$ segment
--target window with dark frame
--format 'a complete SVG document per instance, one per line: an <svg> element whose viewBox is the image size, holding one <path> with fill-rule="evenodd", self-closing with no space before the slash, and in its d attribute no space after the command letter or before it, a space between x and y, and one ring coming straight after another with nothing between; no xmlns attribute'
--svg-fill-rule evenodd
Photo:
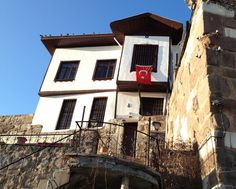
<svg viewBox="0 0 236 189"><path fill-rule="evenodd" d="M137 70L136 69L136 65L141 65L148 66L152 65L152 72L157 72L158 53L158 45L134 45L133 52L131 67L130 72Z"/></svg>
<svg viewBox="0 0 236 189"><path fill-rule="evenodd" d="M159 115L163 115L163 110L164 98L150 98L142 97L141 99L140 110L140 114L144 116Z"/></svg>
<svg viewBox="0 0 236 189"><path fill-rule="evenodd" d="M114 74L115 70L116 62L118 60L114 59L111 59L113 60L98 60L96 64L94 73L93 78L93 80L106 80L113 79Z"/></svg>
<svg viewBox="0 0 236 189"><path fill-rule="evenodd" d="M79 63L79 61L62 61L60 64L58 71L55 78L55 81L70 81L74 80L76 75Z"/></svg>
<svg viewBox="0 0 236 189"><path fill-rule="evenodd" d="M104 124L100 123L101 122L105 121L104 120L105 113L107 101L107 97L103 97L99 98L94 98L91 111L90 118L91 123L89 123L88 127L92 127L92 126L94 122L98 122L96 125L96 127L100 127Z"/></svg>
<svg viewBox="0 0 236 189"><path fill-rule="evenodd" d="M62 106L59 117L56 128L56 130L67 129L71 128L70 127L73 114L76 102L76 100L75 99L71 99L69 100L64 100Z"/></svg>

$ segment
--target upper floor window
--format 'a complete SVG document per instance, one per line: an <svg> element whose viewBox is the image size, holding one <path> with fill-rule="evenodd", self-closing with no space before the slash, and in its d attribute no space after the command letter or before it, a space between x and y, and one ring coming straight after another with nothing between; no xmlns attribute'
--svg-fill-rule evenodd
<svg viewBox="0 0 236 189"><path fill-rule="evenodd" d="M142 97L141 100L140 110L140 114L144 116L157 115L163 115L163 110L164 98L152 98Z"/></svg>
<svg viewBox="0 0 236 189"><path fill-rule="evenodd" d="M131 70L131 72L136 70L136 65L143 65L147 66L148 65L152 65L152 72L157 72L157 68L158 54L158 45L134 45L133 52L131 67L130 72Z"/></svg>
<svg viewBox="0 0 236 189"><path fill-rule="evenodd" d="M98 60L96 64L94 73L93 78L93 80L104 80L113 79L114 73L115 72L116 60L114 59L110 60Z"/></svg>
<svg viewBox="0 0 236 189"><path fill-rule="evenodd" d="M65 129L69 129L70 127L73 114L76 102L76 100L75 99L71 99L69 100L64 100L63 103L59 117L56 128L56 130Z"/></svg>
<svg viewBox="0 0 236 189"><path fill-rule="evenodd" d="M74 80L76 75L79 63L79 61L62 61L60 64L58 71L55 78L55 81L70 81Z"/></svg>

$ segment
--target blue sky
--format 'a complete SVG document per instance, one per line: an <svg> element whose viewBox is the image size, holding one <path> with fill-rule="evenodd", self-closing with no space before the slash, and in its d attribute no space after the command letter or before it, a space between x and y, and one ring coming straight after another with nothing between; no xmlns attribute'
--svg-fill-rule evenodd
<svg viewBox="0 0 236 189"><path fill-rule="evenodd" d="M50 59L50 55L40 40L40 34L44 35L53 34L51 35L71 34L109 33L111 32L109 24L113 21L139 14L149 12L184 23L189 20L191 12L184 3L184 0L92 0L1 0L0 5L0 88L0 115L8 115L17 114L34 113L39 99L38 94L39 89Z"/></svg>

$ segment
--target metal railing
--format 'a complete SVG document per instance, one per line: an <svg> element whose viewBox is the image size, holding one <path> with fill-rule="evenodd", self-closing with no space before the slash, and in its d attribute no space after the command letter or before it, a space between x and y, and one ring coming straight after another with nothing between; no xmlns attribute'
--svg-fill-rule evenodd
<svg viewBox="0 0 236 189"><path fill-rule="evenodd" d="M25 155L26 158L44 149L50 147L59 147L68 146L73 148L72 153L83 154L92 154L106 156L125 160L141 164L147 166L152 167L153 159L156 159L159 154L159 143L158 138L153 135L148 135L148 129L143 129L146 131L132 130L125 130L124 125L120 124L104 122L90 121L76 121L77 126L78 126L77 130L71 131L69 133L61 132L33 134L18 134L20 135L12 134L14 135L6 134L0 134L0 144L13 145L36 145L40 147L34 152ZM101 126L103 127L97 127L97 125ZM24 160L24 157L20 158Z"/></svg>
<svg viewBox="0 0 236 189"><path fill-rule="evenodd" d="M107 122L87 121L83 121L88 128L83 131L86 132L86 130L93 131L97 133L97 137L96 142L97 140L96 149L96 154L105 155L117 158L134 162L148 166L152 166L152 162L160 155L159 142L157 135L149 133L148 125L146 125L146 129L144 131L136 130L129 129L125 131L125 127L123 124L111 123ZM84 140L82 137L80 143L83 144L86 140L86 136ZM78 128L81 124L82 126L82 121L77 121ZM97 127L98 124L101 127Z"/></svg>

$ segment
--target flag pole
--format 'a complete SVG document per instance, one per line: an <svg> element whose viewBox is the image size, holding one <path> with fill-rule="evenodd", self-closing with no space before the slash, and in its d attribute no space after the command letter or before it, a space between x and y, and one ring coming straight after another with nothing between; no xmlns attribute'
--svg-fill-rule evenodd
<svg viewBox="0 0 236 189"><path fill-rule="evenodd" d="M140 90L141 86L142 85L138 84L138 92L140 104L140 114L143 115L143 110L141 98L141 94Z"/></svg>

